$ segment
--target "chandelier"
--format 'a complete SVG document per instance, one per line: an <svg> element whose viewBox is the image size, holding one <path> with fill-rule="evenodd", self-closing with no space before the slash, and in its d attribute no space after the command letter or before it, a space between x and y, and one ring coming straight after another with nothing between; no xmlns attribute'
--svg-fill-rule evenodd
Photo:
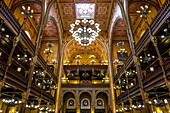
<svg viewBox="0 0 170 113"><path fill-rule="evenodd" d="M4 99L1 101L7 105L7 106L12 107L16 106L17 105L22 103L22 101L19 101L14 99L15 95L14 93L12 96L12 99Z"/></svg>
<svg viewBox="0 0 170 113"><path fill-rule="evenodd" d="M76 38L74 39L79 42L79 44L83 45L81 46L86 46L90 44L91 44L91 42L95 40L95 37L97 37L99 32L102 30L100 29L99 28L99 24L97 23L94 24L94 20L87 20L86 19L82 20L82 22L83 23L82 25L80 20L76 20L75 23L76 24L71 24L70 27L71 25L71 29L69 30L72 34L72 36Z"/></svg>

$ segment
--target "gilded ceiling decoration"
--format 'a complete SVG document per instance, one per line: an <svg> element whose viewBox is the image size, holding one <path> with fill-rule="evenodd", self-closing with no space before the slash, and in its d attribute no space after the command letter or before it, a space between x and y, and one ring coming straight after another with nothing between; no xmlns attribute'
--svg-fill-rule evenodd
<svg viewBox="0 0 170 113"><path fill-rule="evenodd" d="M64 30L69 30L70 28L70 24L73 24L75 21L75 19L84 19L85 16L86 18L87 19L92 19L94 18L95 23L99 23L102 30L107 30L108 28L109 21L112 3L111 4L111 0L74 0L76 1L69 0L71 1L65 0L60 0L59 5L60 8L59 8L61 15L62 23ZM81 4L83 4L86 3L88 8L84 7L86 8L81 7Z"/></svg>

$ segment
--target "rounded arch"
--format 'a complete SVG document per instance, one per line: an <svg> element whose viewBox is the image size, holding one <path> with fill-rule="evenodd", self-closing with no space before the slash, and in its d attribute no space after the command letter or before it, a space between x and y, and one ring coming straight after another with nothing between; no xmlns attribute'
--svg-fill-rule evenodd
<svg viewBox="0 0 170 113"><path fill-rule="evenodd" d="M74 91L64 91L62 94L61 102L64 102L62 101L65 99L63 99L65 95L65 94L70 93L72 93L74 96L75 99L76 95ZM60 103L62 104L64 103L62 103Z"/></svg>
<svg viewBox="0 0 170 113"><path fill-rule="evenodd" d="M23 4L33 2L38 3L41 7L42 3L42 2L38 0L22 0L24 1L20 1L16 3L11 7L11 11L14 12L17 7Z"/></svg>
<svg viewBox="0 0 170 113"><path fill-rule="evenodd" d="M52 20L54 24L57 31L58 38L59 42L58 51L59 51L58 64L58 70L59 70L61 66L60 67L61 63L61 56L62 52L61 48L62 44L62 41L59 31L60 33L58 25L54 17L53 16L49 16L48 19ZM57 75L60 75L58 73L60 72L58 71L57 70Z"/></svg>
<svg viewBox="0 0 170 113"><path fill-rule="evenodd" d="M100 90L96 92L95 95L96 100L97 99L97 95L100 93L105 93L107 96L108 100L108 104L110 104L110 99L109 92L108 92L105 90Z"/></svg>
<svg viewBox="0 0 170 113"><path fill-rule="evenodd" d="M75 109L76 107L75 98L69 98L66 103L67 104L66 107L68 109ZM72 101L72 105L70 105L70 103L68 102Z"/></svg>
<svg viewBox="0 0 170 113"><path fill-rule="evenodd" d="M90 109L91 105L90 100L87 98L83 98L80 103L81 103L80 106L81 104L81 109ZM84 105L84 101L86 101L87 105L87 106Z"/></svg>
<svg viewBox="0 0 170 113"><path fill-rule="evenodd" d="M82 90L84 91L80 91L79 94L79 99L81 95L81 94L87 92L85 93L89 93L92 98L92 92L91 92L87 90L86 91Z"/></svg>
<svg viewBox="0 0 170 113"><path fill-rule="evenodd" d="M96 40L103 46L105 51L104 55L106 55L108 51L108 48L106 42L105 43L104 38L103 40L101 36L98 37L96 37ZM68 47L72 42L73 44L73 42L75 39L71 36L68 38L70 39L65 42L63 50L64 50L64 54L67 55L66 53L66 51ZM66 55L66 57L67 61L68 59Z"/></svg>
<svg viewBox="0 0 170 113"><path fill-rule="evenodd" d="M115 21L112 27L111 32L109 36L110 36L109 41L109 45L110 49L109 47L110 54L108 56L110 55L110 63L112 74L114 74L113 69L113 62L112 64L113 60L112 57L113 43L112 42L113 38L113 34L115 26L118 21L118 20L122 19L123 20L122 18L118 16L115 20ZM109 58L108 57L108 59L109 59Z"/></svg>
<svg viewBox="0 0 170 113"><path fill-rule="evenodd" d="M129 7L132 3L139 2L145 2L155 7L157 11L158 9L159 11L160 6L154 2L150 0L139 0L141 1L137 0L130 0L129 4L128 5Z"/></svg>
<svg viewBox="0 0 170 113"><path fill-rule="evenodd" d="M100 90L95 93L96 98L98 94L101 93L105 93L109 98L109 93L105 90Z"/></svg>
<svg viewBox="0 0 170 113"><path fill-rule="evenodd" d="M62 97L67 93L71 93L75 96L73 97L76 97L76 93L73 91L64 91L62 95Z"/></svg>
<svg viewBox="0 0 170 113"><path fill-rule="evenodd" d="M96 98L95 107L97 109L104 109L105 105L105 103L103 99L101 98ZM98 106L98 102L100 99L101 103L101 106Z"/></svg>

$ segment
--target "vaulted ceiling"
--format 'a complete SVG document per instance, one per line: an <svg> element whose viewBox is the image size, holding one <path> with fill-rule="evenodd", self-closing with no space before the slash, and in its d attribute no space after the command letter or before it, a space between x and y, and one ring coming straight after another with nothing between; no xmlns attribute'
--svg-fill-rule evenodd
<svg viewBox="0 0 170 113"><path fill-rule="evenodd" d="M108 28L109 21L111 14L112 0L59 0L59 10L61 15L62 23L64 30L69 30L70 28L70 24L74 23L77 18L76 11L76 9L75 4L82 3L84 3L95 4L94 19L96 23L100 24L100 29L105 30L109 29Z"/></svg>
<svg viewBox="0 0 170 113"><path fill-rule="evenodd" d="M114 23L110 20L115 16L114 13L115 3L117 3L113 0L56 0L52 7L51 8L49 15L49 17L43 31L43 37L42 41L57 41L59 40L58 33L59 35L57 28L56 23L59 23L60 27L62 30L64 34L68 34L67 36L63 35L63 41L67 41L71 36L71 33L68 33L68 31L70 28L70 24L73 24L78 17L76 6L76 5L81 3L93 4L95 5L93 14L91 15L95 22L96 23L100 24L99 28L103 31L99 35L104 39L107 44L108 40L108 36L107 32L109 28L111 23ZM69 60L73 58L75 54L77 54L80 52L90 52L98 55L101 61L102 60L103 60L106 55L106 50L101 41L96 40L90 45L86 47L81 46L75 41L71 41L73 42L68 45L67 46L67 50L65 50L65 54L67 58ZM140 7L142 5L154 6L156 8L158 7L157 2L156 0L148 0L150 1L143 0L139 2L138 0L128 0L128 9L131 25L134 32L135 34L135 30L140 23L140 16L136 12ZM18 8L21 9L21 5L30 6L34 11L32 20L35 25L36 33L38 30L41 17L42 8L41 5L42 1L40 0L14 0L13 5L11 5L11 8L13 12ZM125 25L124 24L123 19L118 19L113 29L113 40L119 40L128 41L127 29ZM46 5L44 6L48 6L50 0L45 0ZM124 0L120 0L123 4Z"/></svg>

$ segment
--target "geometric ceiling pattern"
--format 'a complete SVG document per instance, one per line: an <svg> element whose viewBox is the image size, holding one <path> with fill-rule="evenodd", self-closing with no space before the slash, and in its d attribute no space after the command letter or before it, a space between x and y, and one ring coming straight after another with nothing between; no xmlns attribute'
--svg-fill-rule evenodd
<svg viewBox="0 0 170 113"><path fill-rule="evenodd" d="M71 42L72 43L69 43L65 49L65 54L68 60L70 61L75 58L74 57L74 56L81 53L82 52L87 53L85 52L89 52L93 54L97 54L100 58L101 59L103 59L105 57L106 53L105 47L103 46L99 40L96 40L92 42L93 43L88 46L80 46L76 40L75 42L74 38Z"/></svg>
<svg viewBox="0 0 170 113"><path fill-rule="evenodd" d="M95 5L95 7L93 14L90 15L89 13L83 14L86 16L90 17L91 19L94 18L95 23L96 23L100 24L99 28L102 30L107 30L108 28L109 21L111 14L111 9L112 3L111 1L113 0L60 0L59 3L59 10L61 15L62 23L64 30L69 30L70 28L70 24L75 23L75 20L78 18L82 18L84 17L80 17L80 13L76 15L76 5L82 3L90 4L91 5L90 7L91 7L90 12L92 12L93 10L92 6L94 5ZM79 10L80 12L82 11L80 10ZM80 9L79 6L78 8Z"/></svg>

